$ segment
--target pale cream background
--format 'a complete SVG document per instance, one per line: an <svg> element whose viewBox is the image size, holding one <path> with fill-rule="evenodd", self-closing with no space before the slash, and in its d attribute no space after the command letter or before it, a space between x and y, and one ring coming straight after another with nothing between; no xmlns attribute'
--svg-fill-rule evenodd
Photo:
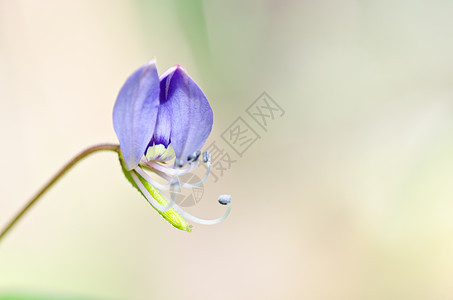
<svg viewBox="0 0 453 300"><path fill-rule="evenodd" d="M99 153L77 166L29 212L0 245L0 294L7 292L27 292L48 295L77 295L97 299L453 299L453 66L453 1L328 1L203 1L210 52L203 43L191 43L174 1L112 1L0 0L0 226L4 226L34 192L68 159L89 144L117 141L111 123L111 111L118 91L127 76L144 62L156 56L160 72L177 63L183 65L208 95L216 117L210 141L218 139L221 133L262 91L266 91L287 111L284 117L275 121L259 140L217 184L209 184L201 204L189 210L198 216L213 217L223 212L214 199L221 193L233 194L233 214L223 223L213 227L196 226L193 234L180 233L164 221L125 180L113 153Z"/></svg>

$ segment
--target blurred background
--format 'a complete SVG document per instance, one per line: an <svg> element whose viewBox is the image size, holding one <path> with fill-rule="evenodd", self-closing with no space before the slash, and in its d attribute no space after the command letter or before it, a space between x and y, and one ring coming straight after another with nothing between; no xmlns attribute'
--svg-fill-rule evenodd
<svg viewBox="0 0 453 300"><path fill-rule="evenodd" d="M273 0L257 1L208 1L186 0L162 1L114 1L0 0L0 227L4 226L39 188L71 157L92 143L117 142L110 117L118 91L129 74L149 59L156 58L160 72L180 63L205 92L214 110L214 127L206 146L214 143L235 161L216 180L212 177L205 183L203 198L187 211L204 218L215 218L224 212L216 201L218 194L232 193L233 212L225 222L211 227L196 224L192 233L178 231L161 218L126 181L114 153L96 153L75 167L26 215L0 244L0 295L38 295L44 297L86 299L453 299L453 250L453 2L445 0L379 1L366 0L318 1ZM222 136L239 117L260 137L239 156ZM262 127L247 111L264 91L282 109Z"/></svg>

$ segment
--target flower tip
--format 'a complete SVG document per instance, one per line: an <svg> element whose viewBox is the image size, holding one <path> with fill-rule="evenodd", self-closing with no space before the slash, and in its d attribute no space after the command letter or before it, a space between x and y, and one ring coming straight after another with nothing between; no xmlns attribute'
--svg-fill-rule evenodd
<svg viewBox="0 0 453 300"><path fill-rule="evenodd" d="M156 59L154 58L150 60L146 63L145 63L142 75L144 73L150 72L148 71L152 70L156 70L155 72L157 73Z"/></svg>
<svg viewBox="0 0 453 300"><path fill-rule="evenodd" d="M188 73L186 71L181 65L177 64L172 68L170 69L173 69L173 73L180 73L184 75L182 76L188 76Z"/></svg>

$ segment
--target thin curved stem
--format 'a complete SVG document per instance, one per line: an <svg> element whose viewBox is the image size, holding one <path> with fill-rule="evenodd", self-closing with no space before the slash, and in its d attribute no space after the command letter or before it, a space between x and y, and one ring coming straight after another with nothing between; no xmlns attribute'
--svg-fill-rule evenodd
<svg viewBox="0 0 453 300"><path fill-rule="evenodd" d="M0 233L0 241L10 230L17 222L40 198L46 191L50 188L68 171L76 164L83 159L89 155L96 152L101 151L111 151L119 153L120 150L119 145L113 144L98 144L90 147L84 150L73 158L54 175L41 189L36 195L31 198L28 202L22 209L7 225Z"/></svg>

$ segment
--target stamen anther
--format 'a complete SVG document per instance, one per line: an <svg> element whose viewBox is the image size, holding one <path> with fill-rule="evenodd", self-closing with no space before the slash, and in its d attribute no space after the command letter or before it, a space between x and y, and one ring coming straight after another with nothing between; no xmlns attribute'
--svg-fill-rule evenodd
<svg viewBox="0 0 453 300"><path fill-rule="evenodd" d="M203 152L203 160L205 163L210 162L211 158L211 156L209 152Z"/></svg>
<svg viewBox="0 0 453 300"><path fill-rule="evenodd" d="M229 204L231 201L231 195L229 195L223 194L218 197L218 200L220 204L225 205Z"/></svg>
<svg viewBox="0 0 453 300"><path fill-rule="evenodd" d="M175 164L178 168L182 168L184 165L182 160L178 159L176 159Z"/></svg>
<svg viewBox="0 0 453 300"><path fill-rule="evenodd" d="M190 162L197 161L199 157L202 154L200 153L202 152L198 151L196 152L195 152L192 154L188 156L188 161Z"/></svg>

